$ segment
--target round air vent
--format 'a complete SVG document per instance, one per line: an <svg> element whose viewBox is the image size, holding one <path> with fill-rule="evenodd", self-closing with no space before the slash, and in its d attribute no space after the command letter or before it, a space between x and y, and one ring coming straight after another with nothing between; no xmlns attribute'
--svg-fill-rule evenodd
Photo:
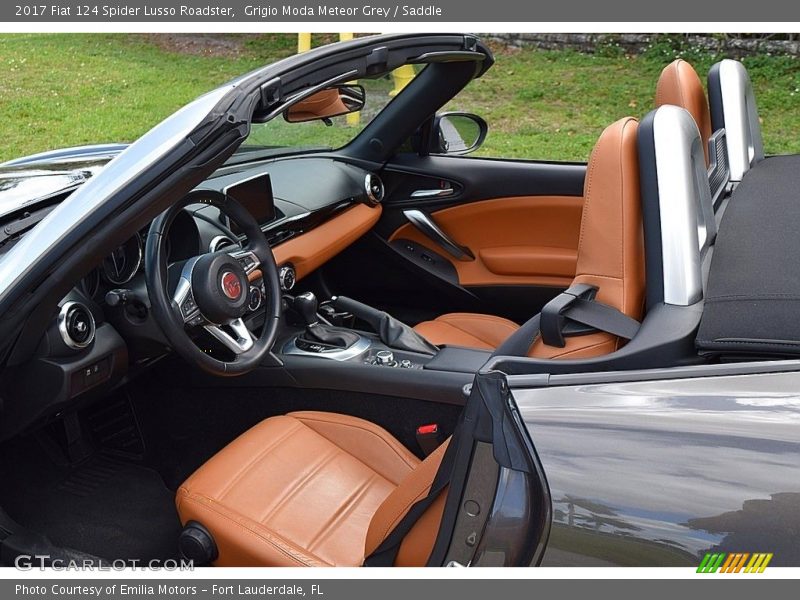
<svg viewBox="0 0 800 600"><path fill-rule="evenodd" d="M365 176L365 191L369 203L373 205L377 205L383 200L385 191L382 180L377 175L370 173Z"/></svg>
<svg viewBox="0 0 800 600"><path fill-rule="evenodd" d="M213 253L234 245L234 242L229 237L222 235L213 238L209 244L209 251Z"/></svg>
<svg viewBox="0 0 800 600"><path fill-rule="evenodd" d="M84 304L77 302L67 302L62 306L58 316L58 326L59 332L65 344L69 347L75 349L82 349L87 347L93 341L95 334L95 323L93 315Z"/></svg>

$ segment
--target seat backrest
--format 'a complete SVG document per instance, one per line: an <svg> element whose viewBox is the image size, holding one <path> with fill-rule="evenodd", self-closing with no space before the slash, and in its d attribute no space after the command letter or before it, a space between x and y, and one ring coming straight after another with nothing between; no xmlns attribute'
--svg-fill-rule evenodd
<svg viewBox="0 0 800 600"><path fill-rule="evenodd" d="M678 106L688 111L694 119L700 133L706 166L709 166L710 161L708 143L714 129L708 101L700 78L690 63L678 58L663 69L657 82L655 102L656 108L666 105L673 105Z"/></svg>
<svg viewBox="0 0 800 600"><path fill-rule="evenodd" d="M384 500L372 518L369 526L365 543L365 557L369 557L373 552L395 528L412 506L417 502L427 497L449 441L443 444L432 453L410 473L405 478ZM395 566L425 566L433 549L441 521L447 495L445 490L427 509L404 538L395 561Z"/></svg>
<svg viewBox="0 0 800 600"><path fill-rule="evenodd" d="M709 101L712 122L714 129L724 129L731 180L738 182L751 167L764 158L763 141L761 129L752 83L743 64L737 60L725 59L712 66L708 76Z"/></svg>
<svg viewBox="0 0 800 600"><path fill-rule="evenodd" d="M638 321L643 315L645 288L643 229L642 224L637 146L637 120L625 117L606 128L595 145L588 164L584 188L584 199L574 284L588 284L598 288L596 299L621 311ZM564 349L548 346L537 338L528 355L539 358L586 358L607 354L621 347L623 340L606 333L594 333L587 335L567 337Z"/></svg>

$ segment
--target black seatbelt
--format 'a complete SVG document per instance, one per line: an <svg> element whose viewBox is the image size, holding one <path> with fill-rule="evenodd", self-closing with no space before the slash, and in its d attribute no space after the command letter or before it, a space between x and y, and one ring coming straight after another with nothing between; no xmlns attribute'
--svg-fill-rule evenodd
<svg viewBox="0 0 800 600"><path fill-rule="evenodd" d="M611 306L595 301L591 301L578 298L570 305L565 314L568 320L586 325L595 330L609 333L628 340L632 339L638 331L640 326L639 322ZM548 343L544 336L542 331L543 342Z"/></svg>
<svg viewBox="0 0 800 600"><path fill-rule="evenodd" d="M557 347L565 347L565 336L586 334L601 331L629 340L635 336L640 326L639 322L613 307L594 300L597 288L584 284L576 284L557 296L544 306L541 313L531 318L497 348L492 356L525 356L538 335L546 345Z"/></svg>
<svg viewBox="0 0 800 600"><path fill-rule="evenodd" d="M457 445L454 439L451 439L426 497L416 502L403 517L397 525L378 547L366 558L363 564L368 567L388 567L393 566L402 543L404 539L419 519L440 495L449 484L455 464L456 450Z"/></svg>

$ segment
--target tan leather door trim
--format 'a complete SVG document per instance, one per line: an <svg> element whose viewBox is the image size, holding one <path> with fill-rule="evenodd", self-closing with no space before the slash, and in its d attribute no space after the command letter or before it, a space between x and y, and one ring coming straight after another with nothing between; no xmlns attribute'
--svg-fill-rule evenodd
<svg viewBox="0 0 800 600"><path fill-rule="evenodd" d="M342 251L373 227L380 217L382 210L380 205L374 207L358 204L311 230L276 246L272 249L278 266L291 262L296 270L298 280L307 275Z"/></svg>
<svg viewBox="0 0 800 600"><path fill-rule="evenodd" d="M575 271L583 198L568 196L526 196L491 199L444 209L431 214L437 225L457 242L469 248L477 258L473 261L461 261L449 259L430 239L409 223L402 226L391 235L390 240L407 239L423 245L450 260L456 269L461 286L511 285L568 286L573 279Z"/></svg>

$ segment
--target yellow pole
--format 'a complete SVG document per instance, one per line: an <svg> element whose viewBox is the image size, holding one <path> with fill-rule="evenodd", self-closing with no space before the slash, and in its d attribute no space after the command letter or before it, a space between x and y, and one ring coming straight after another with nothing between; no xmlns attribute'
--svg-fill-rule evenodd
<svg viewBox="0 0 800 600"><path fill-rule="evenodd" d="M414 67L411 65L403 65L393 71L392 75L394 83L394 88L389 93L390 97L394 97L408 85L415 75Z"/></svg>
<svg viewBox="0 0 800 600"><path fill-rule="evenodd" d="M297 46L298 48L297 52L300 53L305 52L311 49L311 33L298 33L298 42Z"/></svg>
<svg viewBox="0 0 800 600"><path fill-rule="evenodd" d="M358 126L360 123L360 112L350 113L351 114L346 115L346 121L349 126ZM354 39L354 33L340 33L339 36L340 41L348 41ZM357 84L357 80L347 83Z"/></svg>

